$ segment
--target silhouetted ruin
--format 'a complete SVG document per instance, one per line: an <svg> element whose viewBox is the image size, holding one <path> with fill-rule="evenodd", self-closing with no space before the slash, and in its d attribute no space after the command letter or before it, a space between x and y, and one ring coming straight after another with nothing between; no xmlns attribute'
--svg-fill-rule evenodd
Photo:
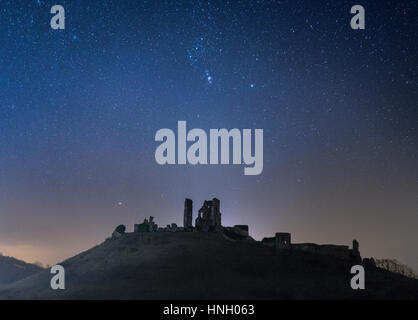
<svg viewBox="0 0 418 320"><path fill-rule="evenodd" d="M184 210L184 229L187 231L191 231L193 227L192 223L193 223L192 219L193 211L193 201L190 199L185 199Z"/></svg>
<svg viewBox="0 0 418 320"><path fill-rule="evenodd" d="M220 200L216 198L209 200L205 200L201 208L199 209L197 218L195 220L195 226L193 226L193 200L186 198L184 204L183 227L178 227L176 223L169 224L165 227L159 227L154 221L154 217L150 217L139 224L134 224L134 233L170 232L216 232L221 233L228 238L235 240L249 240L256 241L249 236L249 229L248 225L236 225L232 227L226 227L222 226L220 207ZM121 226L119 226L112 235L111 239L116 239L123 235L125 231L122 232Z"/></svg>
<svg viewBox="0 0 418 320"><path fill-rule="evenodd" d="M144 222L141 224L135 224L134 227L134 232L157 232L158 230L158 225L154 223L154 217L150 216L149 220L145 219L144 218Z"/></svg>
<svg viewBox="0 0 418 320"><path fill-rule="evenodd" d="M291 248L291 234L289 233L276 233L275 240L275 246L277 251L286 250L287 250Z"/></svg>
<svg viewBox="0 0 418 320"><path fill-rule="evenodd" d="M249 229L248 225L236 225L232 227L222 226L222 215L220 211L220 200L216 198L209 200L205 200L202 206L199 210L193 227L193 200L186 198L184 204L183 223L183 227L179 227L176 223L169 224L165 227L158 227L152 216L148 219L144 219L143 223L134 225L134 233L171 232L213 232L220 233L226 238L234 241L236 240L255 241L249 234ZM291 243L291 233L281 232L277 232L274 237L262 239L261 244L274 248L277 253L300 251L339 258L339 259L350 260L357 263L362 263L369 266L375 266L374 259L366 259L362 260L359 250L359 241L353 240L351 249L345 245L336 245L332 244L320 245L313 243ZM111 239L117 239L125 234L125 226L119 225L113 233Z"/></svg>
<svg viewBox="0 0 418 320"><path fill-rule="evenodd" d="M359 243L357 240L353 240L353 244L352 249L349 249L349 246L343 245L334 245L332 244L320 245L313 243L291 243L291 233L285 233L279 232L281 233L276 233L275 237L269 238L263 238L262 243L267 246L275 248L276 252L293 251L301 251L313 253L322 255L331 256L338 258L347 260L351 260L360 264L362 261L359 250Z"/></svg>
<svg viewBox="0 0 418 320"><path fill-rule="evenodd" d="M220 201L214 197L211 201L206 200L201 208L198 212L198 216L195 222L195 226L198 231L202 231L206 232L213 231L220 231L222 226L221 222Z"/></svg>

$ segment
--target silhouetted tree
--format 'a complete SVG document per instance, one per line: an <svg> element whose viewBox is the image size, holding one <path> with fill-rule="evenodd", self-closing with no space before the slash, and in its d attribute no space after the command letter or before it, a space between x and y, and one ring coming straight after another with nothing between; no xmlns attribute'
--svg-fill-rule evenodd
<svg viewBox="0 0 418 320"><path fill-rule="evenodd" d="M376 266L383 269L396 273L400 274L407 277L412 278L418 279L418 275L415 273L413 269L408 266L402 264L395 259L376 259L375 262L376 262Z"/></svg>

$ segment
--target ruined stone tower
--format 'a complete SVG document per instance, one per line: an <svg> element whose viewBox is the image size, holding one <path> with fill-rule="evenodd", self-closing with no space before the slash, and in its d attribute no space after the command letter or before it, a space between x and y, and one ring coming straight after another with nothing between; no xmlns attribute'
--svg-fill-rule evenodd
<svg viewBox="0 0 418 320"><path fill-rule="evenodd" d="M193 228L192 224L193 206L193 201L190 199L185 199L184 208L184 229L186 230L190 230Z"/></svg>
<svg viewBox="0 0 418 320"><path fill-rule="evenodd" d="M353 244L352 247L353 253L357 255L358 253L359 255L359 242L357 240L353 240Z"/></svg>
<svg viewBox="0 0 418 320"><path fill-rule="evenodd" d="M362 261L362 260L359 249L359 243L357 240L353 240L352 248L350 251L350 258L356 263L361 263Z"/></svg>
<svg viewBox="0 0 418 320"><path fill-rule="evenodd" d="M221 219L220 204L220 200L216 198L214 198L212 199L211 218L213 222L213 226L215 230L219 230L221 227Z"/></svg>
<svg viewBox="0 0 418 320"><path fill-rule="evenodd" d="M206 231L204 232L213 231L217 231L221 230L222 224L221 226L221 222L220 201L214 197L212 200L206 200L203 205L198 212L198 216L195 223L196 229L199 231Z"/></svg>

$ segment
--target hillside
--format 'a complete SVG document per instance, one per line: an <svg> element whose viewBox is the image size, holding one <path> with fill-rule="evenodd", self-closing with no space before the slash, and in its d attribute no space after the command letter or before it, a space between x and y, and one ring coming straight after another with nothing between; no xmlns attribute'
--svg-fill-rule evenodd
<svg viewBox="0 0 418 320"><path fill-rule="evenodd" d="M210 233L149 233L145 234L127 234L116 240L109 240L62 263L66 271L66 291L52 291L49 287L51 276L47 270L13 284L7 288L0 291L0 299L391 299L418 299L418 281L376 268L366 270L366 291L353 291L350 287L350 265L348 261L301 252L291 252L276 254L273 249L264 246L257 242L243 242L227 240L220 234Z"/></svg>
<svg viewBox="0 0 418 320"><path fill-rule="evenodd" d="M16 281L23 279L29 276L37 273L42 271L44 269L33 264L29 264L11 257L4 256L0 254L0 286L9 284Z"/></svg>

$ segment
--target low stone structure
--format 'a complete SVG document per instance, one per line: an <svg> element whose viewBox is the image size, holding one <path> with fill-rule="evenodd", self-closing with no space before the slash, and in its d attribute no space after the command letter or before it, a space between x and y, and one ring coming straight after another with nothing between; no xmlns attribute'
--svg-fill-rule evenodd
<svg viewBox="0 0 418 320"><path fill-rule="evenodd" d="M135 233L148 232L158 232L158 226L154 221L154 217L150 216L149 220L145 219L144 218L144 222L141 224L135 224L134 227L134 231Z"/></svg>
<svg viewBox="0 0 418 320"><path fill-rule="evenodd" d="M275 237L263 238L262 243L267 246L275 248L277 252L290 251L300 251L313 253L322 255L331 256L341 259L349 260L353 260L358 263L362 261L359 250L359 244L357 240L353 240L353 245L352 249L349 249L349 246L343 245L320 245L313 243L291 243L291 233L286 233L280 232L276 233Z"/></svg>
<svg viewBox="0 0 418 320"><path fill-rule="evenodd" d="M275 243L276 251L279 251L291 249L291 234L289 233L276 233L275 238Z"/></svg>
<svg viewBox="0 0 418 320"><path fill-rule="evenodd" d="M297 251L302 251L309 252L317 254L332 256L342 259L349 259L350 257L350 253L349 246L343 245L320 245L312 243L300 243L298 244L293 244L291 245L291 249Z"/></svg>

